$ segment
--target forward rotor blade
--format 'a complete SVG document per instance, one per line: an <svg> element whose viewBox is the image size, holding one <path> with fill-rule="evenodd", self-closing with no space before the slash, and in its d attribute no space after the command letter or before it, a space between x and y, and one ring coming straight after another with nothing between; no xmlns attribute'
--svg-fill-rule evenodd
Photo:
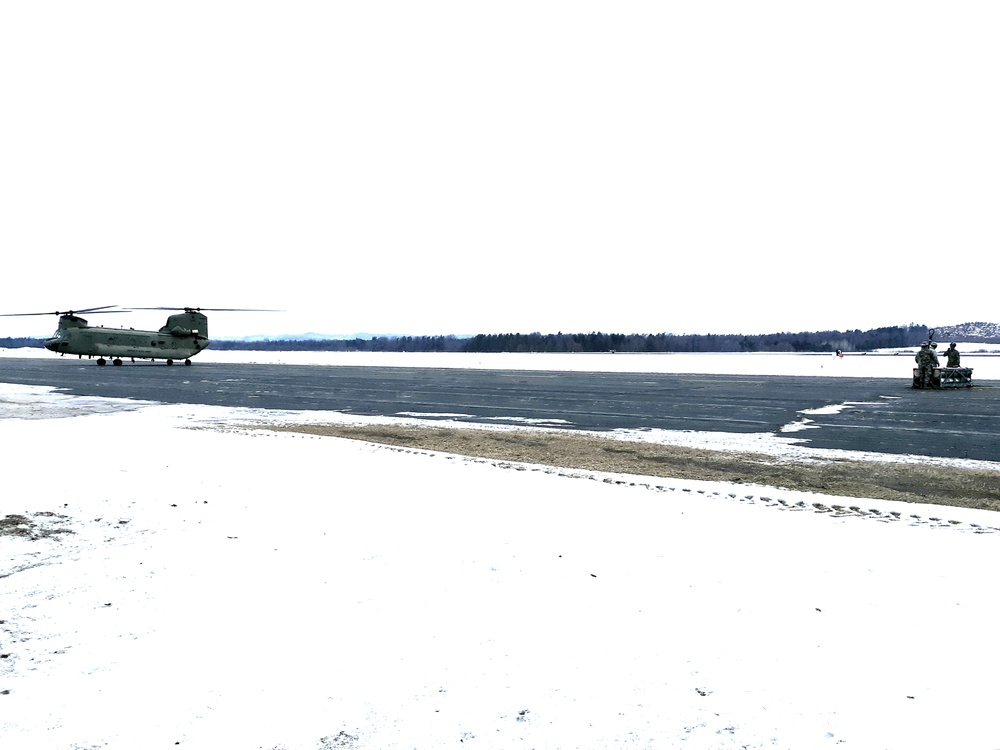
<svg viewBox="0 0 1000 750"><path fill-rule="evenodd" d="M99 314L106 313L129 312L130 310L121 308L117 305L107 305L109 306L96 307L73 311L68 311L68 314ZM111 308L117 308L115 309L109 309Z"/></svg>
<svg viewBox="0 0 1000 750"><path fill-rule="evenodd" d="M283 312L283 310L248 308L212 308L190 307L173 307L164 306L160 307L132 307L131 310L154 310L175 311L179 310L183 311L198 312Z"/></svg>
<svg viewBox="0 0 1000 750"><path fill-rule="evenodd" d="M0 314L0 316L6 317L11 316L30 316L53 315L97 314L123 312L129 312L129 310L121 309L108 309L111 308L119 308L116 304L106 306L96 307L77 310L37 312L29 313Z"/></svg>

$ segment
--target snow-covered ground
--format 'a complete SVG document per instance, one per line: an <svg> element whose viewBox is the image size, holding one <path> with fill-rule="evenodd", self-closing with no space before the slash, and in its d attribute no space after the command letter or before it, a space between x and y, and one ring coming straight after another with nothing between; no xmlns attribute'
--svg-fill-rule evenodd
<svg viewBox="0 0 1000 750"><path fill-rule="evenodd" d="M209 749L326 750L333 748L1000 748L995 712L1000 605L993 593L1000 554L1000 517L989 512L791 493L766 487L617 476L469 459L329 438L215 427L263 416L253 411L68 397L43 388L0 385L0 425L6 468L0 520L0 746L14 750L171 747ZM325 363L698 372L744 371L909 377L912 357L768 355L344 355ZM998 379L999 357L968 357L978 379ZM258 354L208 351L196 361L233 361ZM309 361L288 353L279 361Z"/></svg>

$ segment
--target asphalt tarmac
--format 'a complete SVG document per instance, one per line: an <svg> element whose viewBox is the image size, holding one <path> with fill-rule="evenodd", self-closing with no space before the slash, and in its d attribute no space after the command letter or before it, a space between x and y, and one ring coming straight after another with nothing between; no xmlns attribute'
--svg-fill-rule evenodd
<svg viewBox="0 0 1000 750"><path fill-rule="evenodd" d="M146 362L99 368L92 359L0 359L0 382L57 387L70 394L180 403L285 410L326 410L373 416L417 415L428 419L450 419L493 424L533 424L583 430L654 429L747 433L772 432L808 418L813 429L793 435L807 439L810 447L994 461L1000 461L1000 382L985 381L971 388L936 391L911 389L909 380L766 376L501 371L487 370L195 363L190 366ZM825 413L802 412L845 403L847 407Z"/></svg>

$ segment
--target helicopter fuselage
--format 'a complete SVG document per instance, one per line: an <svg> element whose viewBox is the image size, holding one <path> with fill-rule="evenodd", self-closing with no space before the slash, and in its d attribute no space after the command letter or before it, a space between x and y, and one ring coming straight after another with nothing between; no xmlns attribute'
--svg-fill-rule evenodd
<svg viewBox="0 0 1000 750"><path fill-rule="evenodd" d="M71 354L99 358L98 363L103 365L103 358L110 358L118 365L122 358L161 359L171 363L175 360L187 360L207 347L210 343L207 337L207 318L197 313L187 313L169 318L166 325L158 331L97 327L90 326L85 319L71 314L61 316L57 331L44 343L46 349L62 354Z"/></svg>

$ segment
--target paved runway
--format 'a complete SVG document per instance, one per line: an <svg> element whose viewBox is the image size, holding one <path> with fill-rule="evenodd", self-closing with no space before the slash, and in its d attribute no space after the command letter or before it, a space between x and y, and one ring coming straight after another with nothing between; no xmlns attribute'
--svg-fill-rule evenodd
<svg viewBox="0 0 1000 750"><path fill-rule="evenodd" d="M91 359L0 359L0 382L54 386L72 394L183 403L289 410L331 410L363 415L417 414L429 418L456 417L470 422L547 424L569 428L601 431L620 428L712 431L750 433L774 432L807 416L816 428L799 434L813 447L1000 461L1000 383L983 382L970 389L923 391L910 389L908 380L770 376L498 371L486 370L197 363L189 366L144 363L99 367ZM840 404L850 405L836 412L803 415L802 411Z"/></svg>

